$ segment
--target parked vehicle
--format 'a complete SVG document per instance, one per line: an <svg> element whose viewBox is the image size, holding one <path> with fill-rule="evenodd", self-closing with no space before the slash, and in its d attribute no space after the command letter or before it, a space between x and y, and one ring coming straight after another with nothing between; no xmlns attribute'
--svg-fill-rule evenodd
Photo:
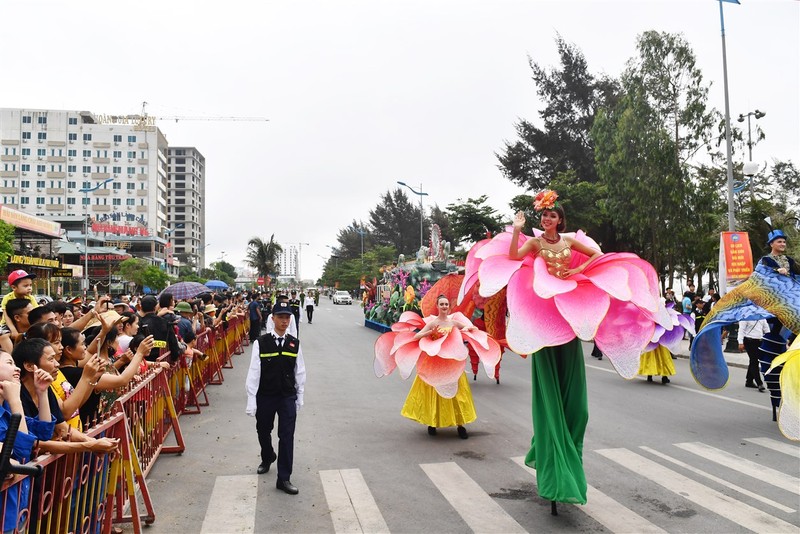
<svg viewBox="0 0 800 534"><path fill-rule="evenodd" d="M353 301L352 297L350 295L347 291L336 291L333 296L333 304L345 304L352 305Z"/></svg>

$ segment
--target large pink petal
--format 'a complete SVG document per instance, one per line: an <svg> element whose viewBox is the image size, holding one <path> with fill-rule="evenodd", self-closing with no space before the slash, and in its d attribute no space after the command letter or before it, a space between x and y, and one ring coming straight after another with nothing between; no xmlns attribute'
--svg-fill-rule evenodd
<svg viewBox="0 0 800 534"><path fill-rule="evenodd" d="M377 377L382 377L392 373L396 366L395 361L391 354L391 351L394 341L395 332L388 332L383 334L376 340L374 348L375 355L374 362L374 371Z"/></svg>
<svg viewBox="0 0 800 534"><path fill-rule="evenodd" d="M447 359L465 360L468 355L468 351L465 345L460 329L454 327L445 337L438 354L439 357Z"/></svg>
<svg viewBox="0 0 800 534"><path fill-rule="evenodd" d="M477 342L467 333L465 333L465 338L483 365L488 377L493 377L495 368L502 355L502 350L499 344L493 338L486 336L487 346L483 347Z"/></svg>
<svg viewBox="0 0 800 534"><path fill-rule="evenodd" d="M428 354L433 356L439 354L442 346L447 336L441 336L434 339L430 336L426 336L419 339L419 343L420 349L424 351Z"/></svg>
<svg viewBox="0 0 800 534"><path fill-rule="evenodd" d="M639 307L649 311L654 312L663 305L657 291L653 292L649 284L648 277L643 268L653 270L645 261L644 265L631 263L624 265L624 267L628 273L628 282L632 292L631 301Z"/></svg>
<svg viewBox="0 0 800 534"><path fill-rule="evenodd" d="M433 356L428 356L420 359L417 369L417 373L421 380L437 389L437 392L439 387L457 383L461 376L465 371L465 361L444 359ZM450 398L456 394L453 390Z"/></svg>
<svg viewBox="0 0 800 534"><path fill-rule="evenodd" d="M509 318L506 334L506 339L511 350L519 354L530 354L539 350L544 347L561 345L575 338L575 334L570 326L559 313L553 299L543 299L532 291L532 269L521 269L510 279L507 295Z"/></svg>
<svg viewBox="0 0 800 534"><path fill-rule="evenodd" d="M457 300L457 304L461 304L464 297L479 279L478 276L478 271L479 267L482 262L482 259L476 257L476 253L484 246L489 243L489 240L482 240L477 243L469 250L465 264L465 277L459 290Z"/></svg>
<svg viewBox="0 0 800 534"><path fill-rule="evenodd" d="M414 337L416 333L412 331L406 332L393 332L395 335L393 339L393 344L391 348L391 353L393 354L402 346L414 342Z"/></svg>
<svg viewBox="0 0 800 534"><path fill-rule="evenodd" d="M401 375L406 380L410 375L422 354L419 345L416 343L409 343L402 346L394 352L394 356L397 367Z"/></svg>
<svg viewBox="0 0 800 534"><path fill-rule="evenodd" d="M578 285L574 291L565 294L555 295L554 300L557 308L562 317L566 319L577 337L587 341L593 339L601 322L605 317L610 305L610 299L609 294L587 282Z"/></svg>
<svg viewBox="0 0 800 534"><path fill-rule="evenodd" d="M415 328L420 329L424 327L424 322L422 317L418 313L411 311L406 311L401 314L398 321L400 323L407 323Z"/></svg>
<svg viewBox="0 0 800 534"><path fill-rule="evenodd" d="M617 300L628 301L632 298L632 289L629 284L629 277L627 269L619 265L609 262L598 265L594 263L588 266L583 272L593 284Z"/></svg>
<svg viewBox="0 0 800 534"><path fill-rule="evenodd" d="M488 334L484 331L480 330L472 330L468 331L462 331L462 336L465 340L471 344L478 344L485 350L489 348L489 338Z"/></svg>
<svg viewBox="0 0 800 534"><path fill-rule="evenodd" d="M546 263L544 259L540 257L535 257L533 264L533 269L534 273L532 290L540 297L546 299L552 298L553 296L574 290L577 286L577 281L570 279L562 279L552 275L548 272Z"/></svg>
<svg viewBox="0 0 800 534"><path fill-rule="evenodd" d="M605 319L599 326L595 340L598 347L608 358L622 377L628 379L632 378L638 373L639 357L653 336L655 325L633 304L612 299L610 307Z"/></svg>
<svg viewBox="0 0 800 534"><path fill-rule="evenodd" d="M512 234L508 232L503 232L492 238L490 242L483 246L480 250L476 252L476 258L484 260L492 256L504 256L508 257ZM529 238L523 234L520 233L518 237L518 246L521 247Z"/></svg>
<svg viewBox="0 0 800 534"><path fill-rule="evenodd" d="M484 297L490 297L498 292L507 285L510 278L523 264L523 260L512 260L508 258L507 251L505 255L492 256L485 259L479 269L480 286L479 290L479 294Z"/></svg>

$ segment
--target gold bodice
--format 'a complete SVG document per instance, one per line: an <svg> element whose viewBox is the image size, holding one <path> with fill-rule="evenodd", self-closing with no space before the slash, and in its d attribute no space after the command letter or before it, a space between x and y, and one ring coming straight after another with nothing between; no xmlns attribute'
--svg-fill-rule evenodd
<svg viewBox="0 0 800 534"><path fill-rule="evenodd" d="M552 245L539 238L540 249L538 253L545 261L547 269L550 274L559 278L566 278L565 271L569 269L571 258L571 249L562 238L558 243Z"/></svg>

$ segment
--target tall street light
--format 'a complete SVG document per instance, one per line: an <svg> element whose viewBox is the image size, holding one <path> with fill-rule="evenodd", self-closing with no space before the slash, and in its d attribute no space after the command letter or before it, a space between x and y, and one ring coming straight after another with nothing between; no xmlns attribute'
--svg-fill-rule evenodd
<svg viewBox="0 0 800 534"><path fill-rule="evenodd" d="M755 119L759 119L765 116L765 113L757 109L755 111L744 114L740 114L737 121L741 123L744 122L746 116L747 121L748 131L748 144L749 161L752 161L752 151L751 128L751 116L755 118Z"/></svg>
<svg viewBox="0 0 800 534"><path fill-rule="evenodd" d="M334 288L336 288L337 281L338 267L339 252L338 249L330 245L325 245L331 249L331 258L334 258L334 276L333 274L334 282Z"/></svg>
<svg viewBox="0 0 800 534"><path fill-rule="evenodd" d="M729 97L727 70L726 46L723 11L723 2L735 3L738 4L739 0L719 0L719 5L722 43L724 92L725 116L726 148L727 162L728 223L729 231L735 231L734 198L732 148L730 120Z"/></svg>
<svg viewBox="0 0 800 534"><path fill-rule="evenodd" d="M84 297L84 301L86 300L88 293L89 286L88 265L88 240L89 222L88 209L89 203L88 198L88 194L104 187L115 179L109 178L92 187L79 189L79 192L84 193L84 231L84 254L85 258L83 283Z"/></svg>
<svg viewBox="0 0 800 534"><path fill-rule="evenodd" d="M173 229L163 226L162 226L167 238L167 251L165 254L165 272L169 273L169 266L172 265L172 261L174 256L171 239L172 234L176 229L180 229L185 227L184 223L179 223Z"/></svg>
<svg viewBox="0 0 800 534"><path fill-rule="evenodd" d="M420 247L424 247L423 238L423 223L424 217L423 206L423 202L422 197L429 194L422 192L422 183L420 183L419 191L414 190L413 188L404 182L400 181L397 181L397 184L407 187L411 192L419 196L420 206Z"/></svg>
<svg viewBox="0 0 800 534"><path fill-rule="evenodd" d="M355 225L352 226L353 231L357 232L360 236L361 240L361 264L363 270L363 265L364 243L364 235L368 233L367 231L362 229Z"/></svg>

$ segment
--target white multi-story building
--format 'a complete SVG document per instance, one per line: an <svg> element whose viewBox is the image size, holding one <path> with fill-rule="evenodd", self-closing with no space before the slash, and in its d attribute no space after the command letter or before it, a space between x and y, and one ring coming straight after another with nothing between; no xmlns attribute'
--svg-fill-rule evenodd
<svg viewBox="0 0 800 534"><path fill-rule="evenodd" d="M30 214L66 223L83 220L86 214L106 234L125 236L152 236L165 237L167 228L167 140L154 125L117 117L97 116L89 112L75 111L0 108L0 202ZM81 193L96 186L100 186L97 190Z"/></svg>
<svg viewBox="0 0 800 534"><path fill-rule="evenodd" d="M192 265L197 269L205 267L205 157L194 147L168 147L168 216L170 231L171 245L174 249L174 255L184 263Z"/></svg>
<svg viewBox="0 0 800 534"><path fill-rule="evenodd" d="M298 279L299 255L299 251L297 245L282 245L283 251L278 254L277 257L278 264L280 268L279 275L280 279L286 279L293 278Z"/></svg>

